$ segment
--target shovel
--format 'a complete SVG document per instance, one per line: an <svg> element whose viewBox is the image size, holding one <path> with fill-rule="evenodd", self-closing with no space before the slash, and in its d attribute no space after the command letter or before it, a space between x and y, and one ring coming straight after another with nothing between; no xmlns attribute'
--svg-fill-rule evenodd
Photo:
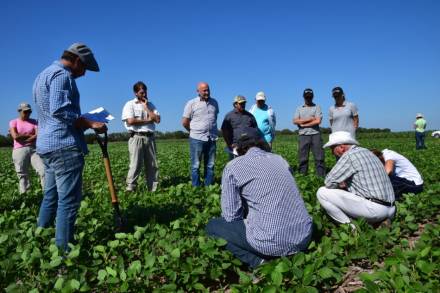
<svg viewBox="0 0 440 293"><path fill-rule="evenodd" d="M107 148L108 138L107 131L102 138L98 133L94 133L102 151L103 158L109 189L111 197L111 200L114 212L115 228L115 232L121 232L125 230L126 226L126 219L122 215L119 206L119 202L115 190L113 178L111 170L111 166L108 152Z"/></svg>

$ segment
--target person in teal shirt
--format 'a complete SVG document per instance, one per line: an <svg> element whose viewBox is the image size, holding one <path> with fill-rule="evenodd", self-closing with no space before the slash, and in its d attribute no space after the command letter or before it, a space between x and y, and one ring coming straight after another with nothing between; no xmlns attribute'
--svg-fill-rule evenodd
<svg viewBox="0 0 440 293"><path fill-rule="evenodd" d="M274 112L272 108L266 104L266 97L264 92L258 92L256 95L256 103L251 108L249 112L255 117L259 129L263 135L265 140L269 145L272 149L272 143L274 139L275 135L276 117Z"/></svg>
<svg viewBox="0 0 440 293"><path fill-rule="evenodd" d="M427 123L422 114L420 113L419 112L416 116L416 120L414 124L415 132L416 144L416 148L417 150L422 149L426 149L425 142L424 144L425 136L425 131Z"/></svg>

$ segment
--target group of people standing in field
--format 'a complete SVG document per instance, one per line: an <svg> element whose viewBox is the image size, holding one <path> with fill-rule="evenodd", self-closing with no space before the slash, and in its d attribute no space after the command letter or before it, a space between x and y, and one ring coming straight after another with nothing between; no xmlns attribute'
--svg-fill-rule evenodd
<svg viewBox="0 0 440 293"><path fill-rule="evenodd" d="M222 173L221 217L209 221L206 230L209 235L227 240L226 248L252 268L272 258L292 254L307 248L312 232L312 220L306 209L289 165L282 157L272 152L276 121L274 110L266 102L265 92L258 92L250 112L246 111L246 97L239 95L234 98L232 110L225 115L221 128L230 160ZM79 93L75 80L85 74L86 70L98 72L99 67L90 48L81 43L75 43L63 52L62 57L37 75L33 88L33 99L38 113L38 131L36 121L30 118L31 109L28 103L20 104L18 110L20 117L10 122L10 131L14 141L13 159L19 179L20 192L25 192L29 187L28 168L31 163L41 177L44 194L38 218L38 227L48 227L56 220L56 245L68 251L68 243L74 240L74 225L82 196L82 174L84 158L88 151L83 132L89 128L100 134L107 131L105 123L88 120L81 115ZM304 103L296 109L292 122L298 126L298 170L305 175L308 171L308 159L310 151L314 154L317 176L325 177L324 186L317 191L317 200L335 222L351 224L352 218L363 218L374 225L391 220L396 212L395 199L408 192L417 193L423 191L423 180L414 166L403 156L390 150L370 150L360 147L355 135L359 124L358 107L346 100L342 88L336 87L331 91L336 103L330 108L330 123L332 132L327 143L323 145L320 128L322 117L321 108L313 102L314 94L310 87L303 91ZM133 85L134 98L125 103L122 113L122 120L130 136L128 143L130 163L126 181L126 192L135 191L142 169L149 192L155 191L158 184L158 168L154 135L155 127L161 120L160 114L148 97L147 87L142 81ZM197 86L197 96L186 103L182 117L182 125L189 133L192 186L213 185L216 149L218 137L217 118L219 111L218 103L211 95L209 85L201 81ZM337 159L335 166L327 173L325 162L324 148L330 148ZM200 174L202 161L204 173L202 181ZM424 128L423 123L417 122L417 129Z"/></svg>

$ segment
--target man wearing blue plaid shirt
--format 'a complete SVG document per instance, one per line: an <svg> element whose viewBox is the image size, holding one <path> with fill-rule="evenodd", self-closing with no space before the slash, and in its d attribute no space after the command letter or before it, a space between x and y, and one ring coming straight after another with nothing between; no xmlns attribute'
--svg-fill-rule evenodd
<svg viewBox="0 0 440 293"><path fill-rule="evenodd" d="M51 225L56 217L56 245L64 250L68 250L68 243L73 241L74 225L82 195L82 172L84 164L84 155L88 152L83 133L88 127L99 133L107 131L105 123L91 121L81 117L80 101L75 79L84 75L86 70L99 71L98 65L91 50L85 45L80 43L75 43L65 50L60 61L55 62L40 73L35 80L33 91L34 100L38 114L39 124L39 134L37 138L37 152L42 159L45 166L45 178L44 195L41 205L38 220L38 226L47 227Z"/></svg>
<svg viewBox="0 0 440 293"><path fill-rule="evenodd" d="M307 211L288 164L281 156L268 152L269 146L260 136L257 128L245 128L237 143L237 149L239 156L228 163L223 171L221 203L222 217L210 220L206 228L208 235L225 239L228 243L225 247L244 263L254 268L266 260L281 256L287 256L306 249L310 240L312 231L312 221Z"/></svg>
<svg viewBox="0 0 440 293"><path fill-rule="evenodd" d="M349 132L342 131L338 131L331 134L328 142L323 147L330 147L334 155L339 158L332 170L327 175L325 179L325 186L318 189L317 193L317 197L322 207L326 210L330 217L339 223L351 223L350 218L363 218L368 222L374 224L385 220L389 221L394 216L396 209L394 205L395 198L393 188L390 180L380 160L369 150L358 146L358 142L353 138Z"/></svg>

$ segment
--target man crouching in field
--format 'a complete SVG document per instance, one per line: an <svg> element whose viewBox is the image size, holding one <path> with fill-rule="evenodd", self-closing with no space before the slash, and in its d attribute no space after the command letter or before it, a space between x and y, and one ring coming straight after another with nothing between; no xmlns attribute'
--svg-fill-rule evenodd
<svg viewBox="0 0 440 293"><path fill-rule="evenodd" d="M380 160L371 152L367 149L358 146L358 142L353 138L349 132L342 131L338 131L331 134L328 142L323 147L330 147L334 155L339 158L336 164L328 174L325 179L325 187L318 188L317 197L322 207L326 210L330 217L339 223L350 223L350 218L363 218L368 222L373 224L390 219L394 216L396 209L394 204L395 198L393 188L390 180Z"/></svg>
<svg viewBox="0 0 440 293"><path fill-rule="evenodd" d="M226 246L235 256L253 269L266 260L279 256L287 256L306 249L310 240L312 231L312 221L306 209L287 162L280 156L266 151L267 147L255 128L246 128L237 143L238 157L228 163L223 171L222 180L222 194L221 199L222 217L210 220L206 228L208 235L218 238L223 238L228 242Z"/></svg>

